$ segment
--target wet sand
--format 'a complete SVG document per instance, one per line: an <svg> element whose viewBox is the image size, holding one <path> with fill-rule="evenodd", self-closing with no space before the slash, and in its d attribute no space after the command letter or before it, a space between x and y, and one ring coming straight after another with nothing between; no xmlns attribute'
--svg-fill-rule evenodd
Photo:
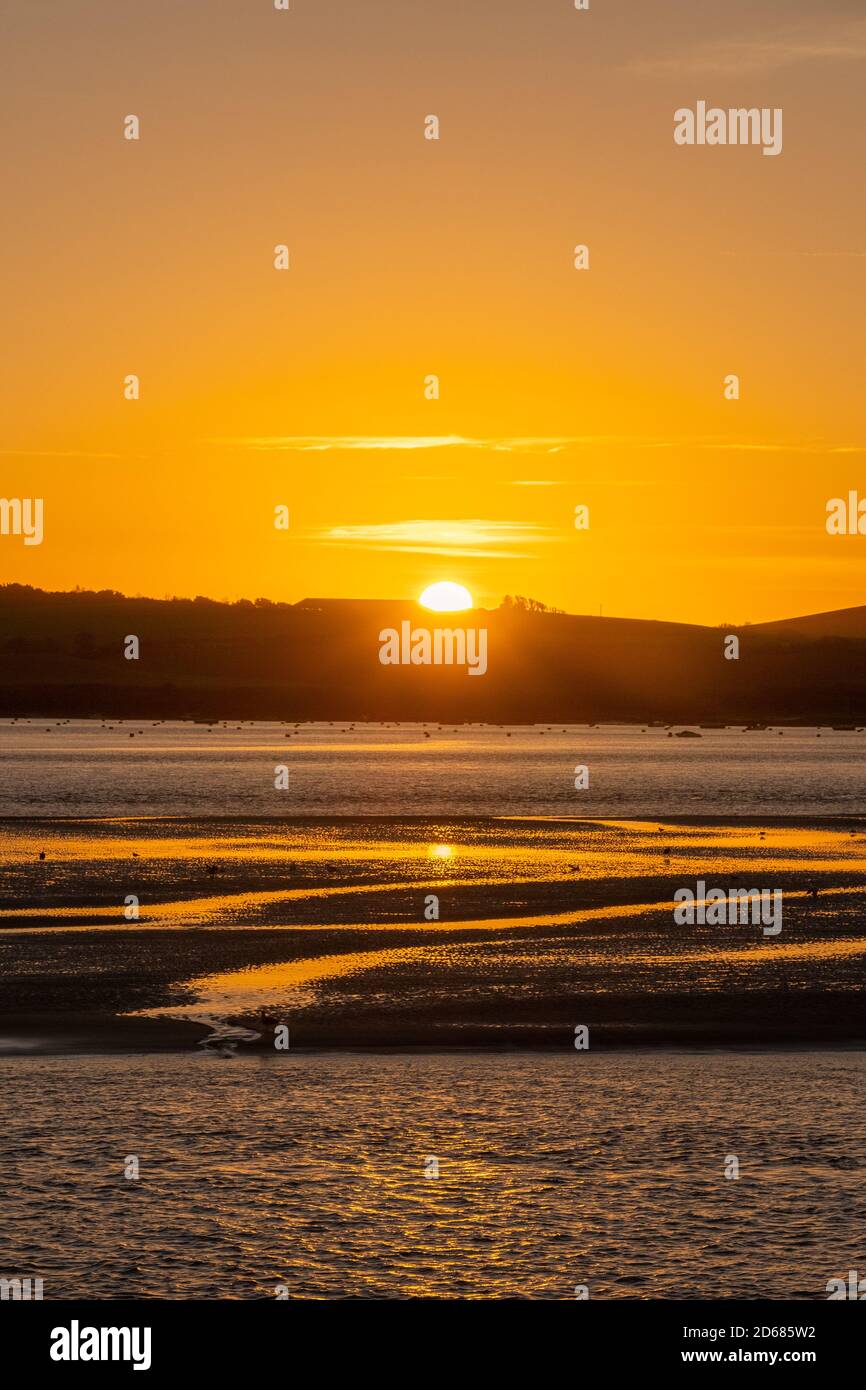
<svg viewBox="0 0 866 1390"><path fill-rule="evenodd" d="M3 890L0 906L0 1051L80 1052L196 1049L231 1024L248 1031L238 1048L275 1051L275 1029L288 1027L291 1048L572 1048L577 1025L590 1028L590 1047L858 1046L866 1040L862 990L866 960L866 822L855 820L732 822L424 819L340 821L18 820L0 823ZM701 879L709 886L782 889L784 930L770 939L755 925L678 927L673 921L673 893ZM138 920L126 920L130 894L138 899Z"/></svg>

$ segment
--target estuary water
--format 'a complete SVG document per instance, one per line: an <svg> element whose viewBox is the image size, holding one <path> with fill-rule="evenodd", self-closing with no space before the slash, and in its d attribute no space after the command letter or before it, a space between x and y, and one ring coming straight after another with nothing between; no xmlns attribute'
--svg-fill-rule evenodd
<svg viewBox="0 0 866 1390"><path fill-rule="evenodd" d="M866 813L866 732L821 729L693 730L700 737L677 737L683 730L633 726L514 726L234 723L212 725L183 722L0 720L0 816L166 816L299 817L485 815L607 817L852 815ZM577 767L588 768L589 786L575 787Z"/></svg>
<svg viewBox="0 0 866 1390"><path fill-rule="evenodd" d="M44 1278L44 1298L343 1298L461 1297L573 1299L580 1284L596 1299L825 1299L827 1281L864 1265L866 1130L862 1101L866 1059L863 1053L639 1054L608 1056L573 1052L556 1055L291 1055L258 1059L193 1055L1 1059L2 1113L7 1162L3 1273ZM734 1155L740 1178L725 1178L726 1159ZM138 1158L138 1178L124 1177L129 1157Z"/></svg>
<svg viewBox="0 0 866 1390"><path fill-rule="evenodd" d="M633 728L45 722L0 723L0 854L4 875L0 940L0 1116L6 1197L0 1278L43 1278L45 1298L574 1298L578 1285L602 1299L825 1299L828 1281L864 1266L866 1127L862 1104L863 823L866 801L866 732L820 729L680 731ZM779 939L671 931L671 892L710 873L782 888L786 927ZM244 1020L252 1012L258 1037L284 1017L291 1022L291 1050L210 1051L184 1036L176 1052L118 1051L121 1025L161 1028L160 1019ZM590 1051L573 1048L575 1020L591 1026ZM424 916L428 893L441 894L442 918ZM123 915L129 892L141 901L136 922ZM575 767L589 768L589 787L575 788Z"/></svg>

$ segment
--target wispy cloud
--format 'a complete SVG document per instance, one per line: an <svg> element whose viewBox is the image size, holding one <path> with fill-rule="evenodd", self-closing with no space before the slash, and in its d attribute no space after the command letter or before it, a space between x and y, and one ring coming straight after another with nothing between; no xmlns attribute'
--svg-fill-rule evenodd
<svg viewBox="0 0 866 1390"><path fill-rule="evenodd" d="M87 450L83 451L73 450L64 451L50 450L30 450L0 449L0 456L4 457L37 458L66 458L119 459L122 455L115 453L100 453Z"/></svg>
<svg viewBox="0 0 866 1390"><path fill-rule="evenodd" d="M707 450L738 452L760 452L817 455L856 454L866 453L866 444L829 445L816 442L796 444L784 442L739 442L735 443L706 441L692 444L691 447Z"/></svg>
<svg viewBox="0 0 866 1390"><path fill-rule="evenodd" d="M814 20L797 27L736 38L719 37L656 56L648 55L635 58L625 64L626 70L644 75L713 74L738 77L750 72L763 72L803 62L858 60L866 56L866 20L829 15L821 5L815 7Z"/></svg>
<svg viewBox="0 0 866 1390"><path fill-rule="evenodd" d="M612 488L645 487L653 485L651 479L637 479L618 476L610 476L605 478L583 477L576 479L569 478L554 480L547 479L539 480L529 480L521 479L504 481L501 486L514 487L560 487L583 488L589 487Z"/></svg>
<svg viewBox="0 0 866 1390"><path fill-rule="evenodd" d="M748 248L744 250L722 250L721 255L736 258L746 258L769 257L775 260L781 257L843 259L855 259L866 258L866 250L844 249L803 249L770 247L772 248Z"/></svg>
<svg viewBox="0 0 866 1390"><path fill-rule="evenodd" d="M455 435L445 436L268 436L211 440L210 443L259 452L339 452L349 450L378 451L451 450L476 450L494 453L537 453L558 454L569 449L597 449L610 448L645 450L687 449L735 452L764 452L820 454L866 453L866 444L834 444L823 441L747 441L711 436L673 436L594 434L577 436L538 437L532 436L476 438ZM568 485L570 480L541 479L518 479L511 484L518 486L549 486ZM450 475L411 475L415 477L441 477Z"/></svg>
<svg viewBox="0 0 866 1390"><path fill-rule="evenodd" d="M360 547L381 551L473 558L529 558L518 547L548 542L556 538L544 529L521 522L479 519L455 520L411 519L391 523L361 524L326 528L312 534L312 539L331 546Z"/></svg>
<svg viewBox="0 0 866 1390"><path fill-rule="evenodd" d="M233 445L252 450L270 451L319 452L356 450L369 451L400 451L450 449L464 449L510 453L557 452L571 441L560 438L538 437L509 437L475 438L456 435L436 436L351 436L272 436L217 440L212 442Z"/></svg>

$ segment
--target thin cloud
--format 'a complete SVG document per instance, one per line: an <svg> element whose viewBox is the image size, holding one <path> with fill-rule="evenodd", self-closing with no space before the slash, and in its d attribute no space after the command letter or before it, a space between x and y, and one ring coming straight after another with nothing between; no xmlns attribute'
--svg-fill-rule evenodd
<svg viewBox="0 0 866 1390"><path fill-rule="evenodd" d="M38 458L76 458L109 459L115 460L121 458L121 454L113 453L99 453L91 451L62 451L46 450L42 451L32 450L0 449L0 456L5 457Z"/></svg>
<svg viewBox="0 0 866 1390"><path fill-rule="evenodd" d="M494 452L557 452L570 441L566 439L543 437L511 437L477 438L456 435L438 436L268 436L212 441L258 451L319 452L356 450L367 451L403 451L441 449L467 449Z"/></svg>
<svg viewBox="0 0 866 1390"><path fill-rule="evenodd" d="M706 442L692 446L700 449L723 451L787 453L814 455L859 454L866 453L866 445L855 444L847 445L827 445L819 443L793 444L780 442L738 443L734 444L722 442Z"/></svg>
<svg viewBox="0 0 866 1390"><path fill-rule="evenodd" d="M833 29L833 20L818 7L813 24L772 34L767 33L745 38L717 38L658 56L641 56L624 64L625 70L643 75L716 74L726 76L738 76L750 72L764 72L804 62L857 60L866 57L866 21L841 19Z"/></svg>
<svg viewBox="0 0 866 1390"><path fill-rule="evenodd" d="M540 453L557 454L569 449L601 448L608 447L655 450L684 449L738 452L764 452L822 454L866 452L866 444L831 444L819 441L795 443L783 441L741 441L709 436L660 436L598 434L581 436L476 438L453 435L449 436L280 436L211 440L210 443L236 447L258 452L339 452L349 450L376 451L394 451L467 449L497 453ZM570 485L570 480L522 480L510 484L523 486ZM417 477L438 477L444 475L413 475Z"/></svg>
<svg viewBox="0 0 866 1390"><path fill-rule="evenodd" d="M736 258L745 258L770 257L774 259L781 257L833 258L866 258L866 250L836 249L796 249L780 248L758 249L749 248L744 250L722 250L721 255Z"/></svg>
<svg viewBox="0 0 866 1390"><path fill-rule="evenodd" d="M651 486L652 482L648 479L614 478L609 477L600 479L591 478L548 480L507 480L501 485L509 487L604 487L642 487Z"/></svg>
<svg viewBox="0 0 866 1390"><path fill-rule="evenodd" d="M478 519L456 520L412 519L389 523L364 524L330 527L311 534L313 539L330 546L359 547L380 551L473 558L528 558L527 554L516 547L549 542L553 537L544 529L521 522Z"/></svg>

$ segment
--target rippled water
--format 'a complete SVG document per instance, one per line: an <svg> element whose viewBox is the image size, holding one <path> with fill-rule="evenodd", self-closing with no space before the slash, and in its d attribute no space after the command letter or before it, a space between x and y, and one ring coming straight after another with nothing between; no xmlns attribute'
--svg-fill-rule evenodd
<svg viewBox="0 0 866 1390"><path fill-rule="evenodd" d="M5 1223L1 1274L42 1276L46 1298L200 1297L269 1298L283 1284L291 1297L573 1297L576 1284L588 1284L595 1298L826 1298L826 1280L864 1264L866 1132L862 1103L866 1055L857 1053L633 1054L612 1057L573 1052L563 1055L301 1055L229 1061L205 1056L1 1060L6 1202L14 1194L16 1219ZM725 1158L739 1157L740 1180L724 1179ZM124 1161L138 1156L140 1180L124 1179ZM438 1158L439 1178L424 1178L425 1158Z"/></svg>
<svg viewBox="0 0 866 1390"><path fill-rule="evenodd" d="M770 731L704 730L699 739L680 739L661 728L563 726L460 727L429 725L295 725L268 723L216 726L181 723L75 721L68 723L0 720L0 815L170 815L303 816L481 814L614 816L836 814L862 813L866 804L866 733L794 728ZM590 788L575 791L575 767L590 766ZM289 767L289 789L274 790L275 766Z"/></svg>

